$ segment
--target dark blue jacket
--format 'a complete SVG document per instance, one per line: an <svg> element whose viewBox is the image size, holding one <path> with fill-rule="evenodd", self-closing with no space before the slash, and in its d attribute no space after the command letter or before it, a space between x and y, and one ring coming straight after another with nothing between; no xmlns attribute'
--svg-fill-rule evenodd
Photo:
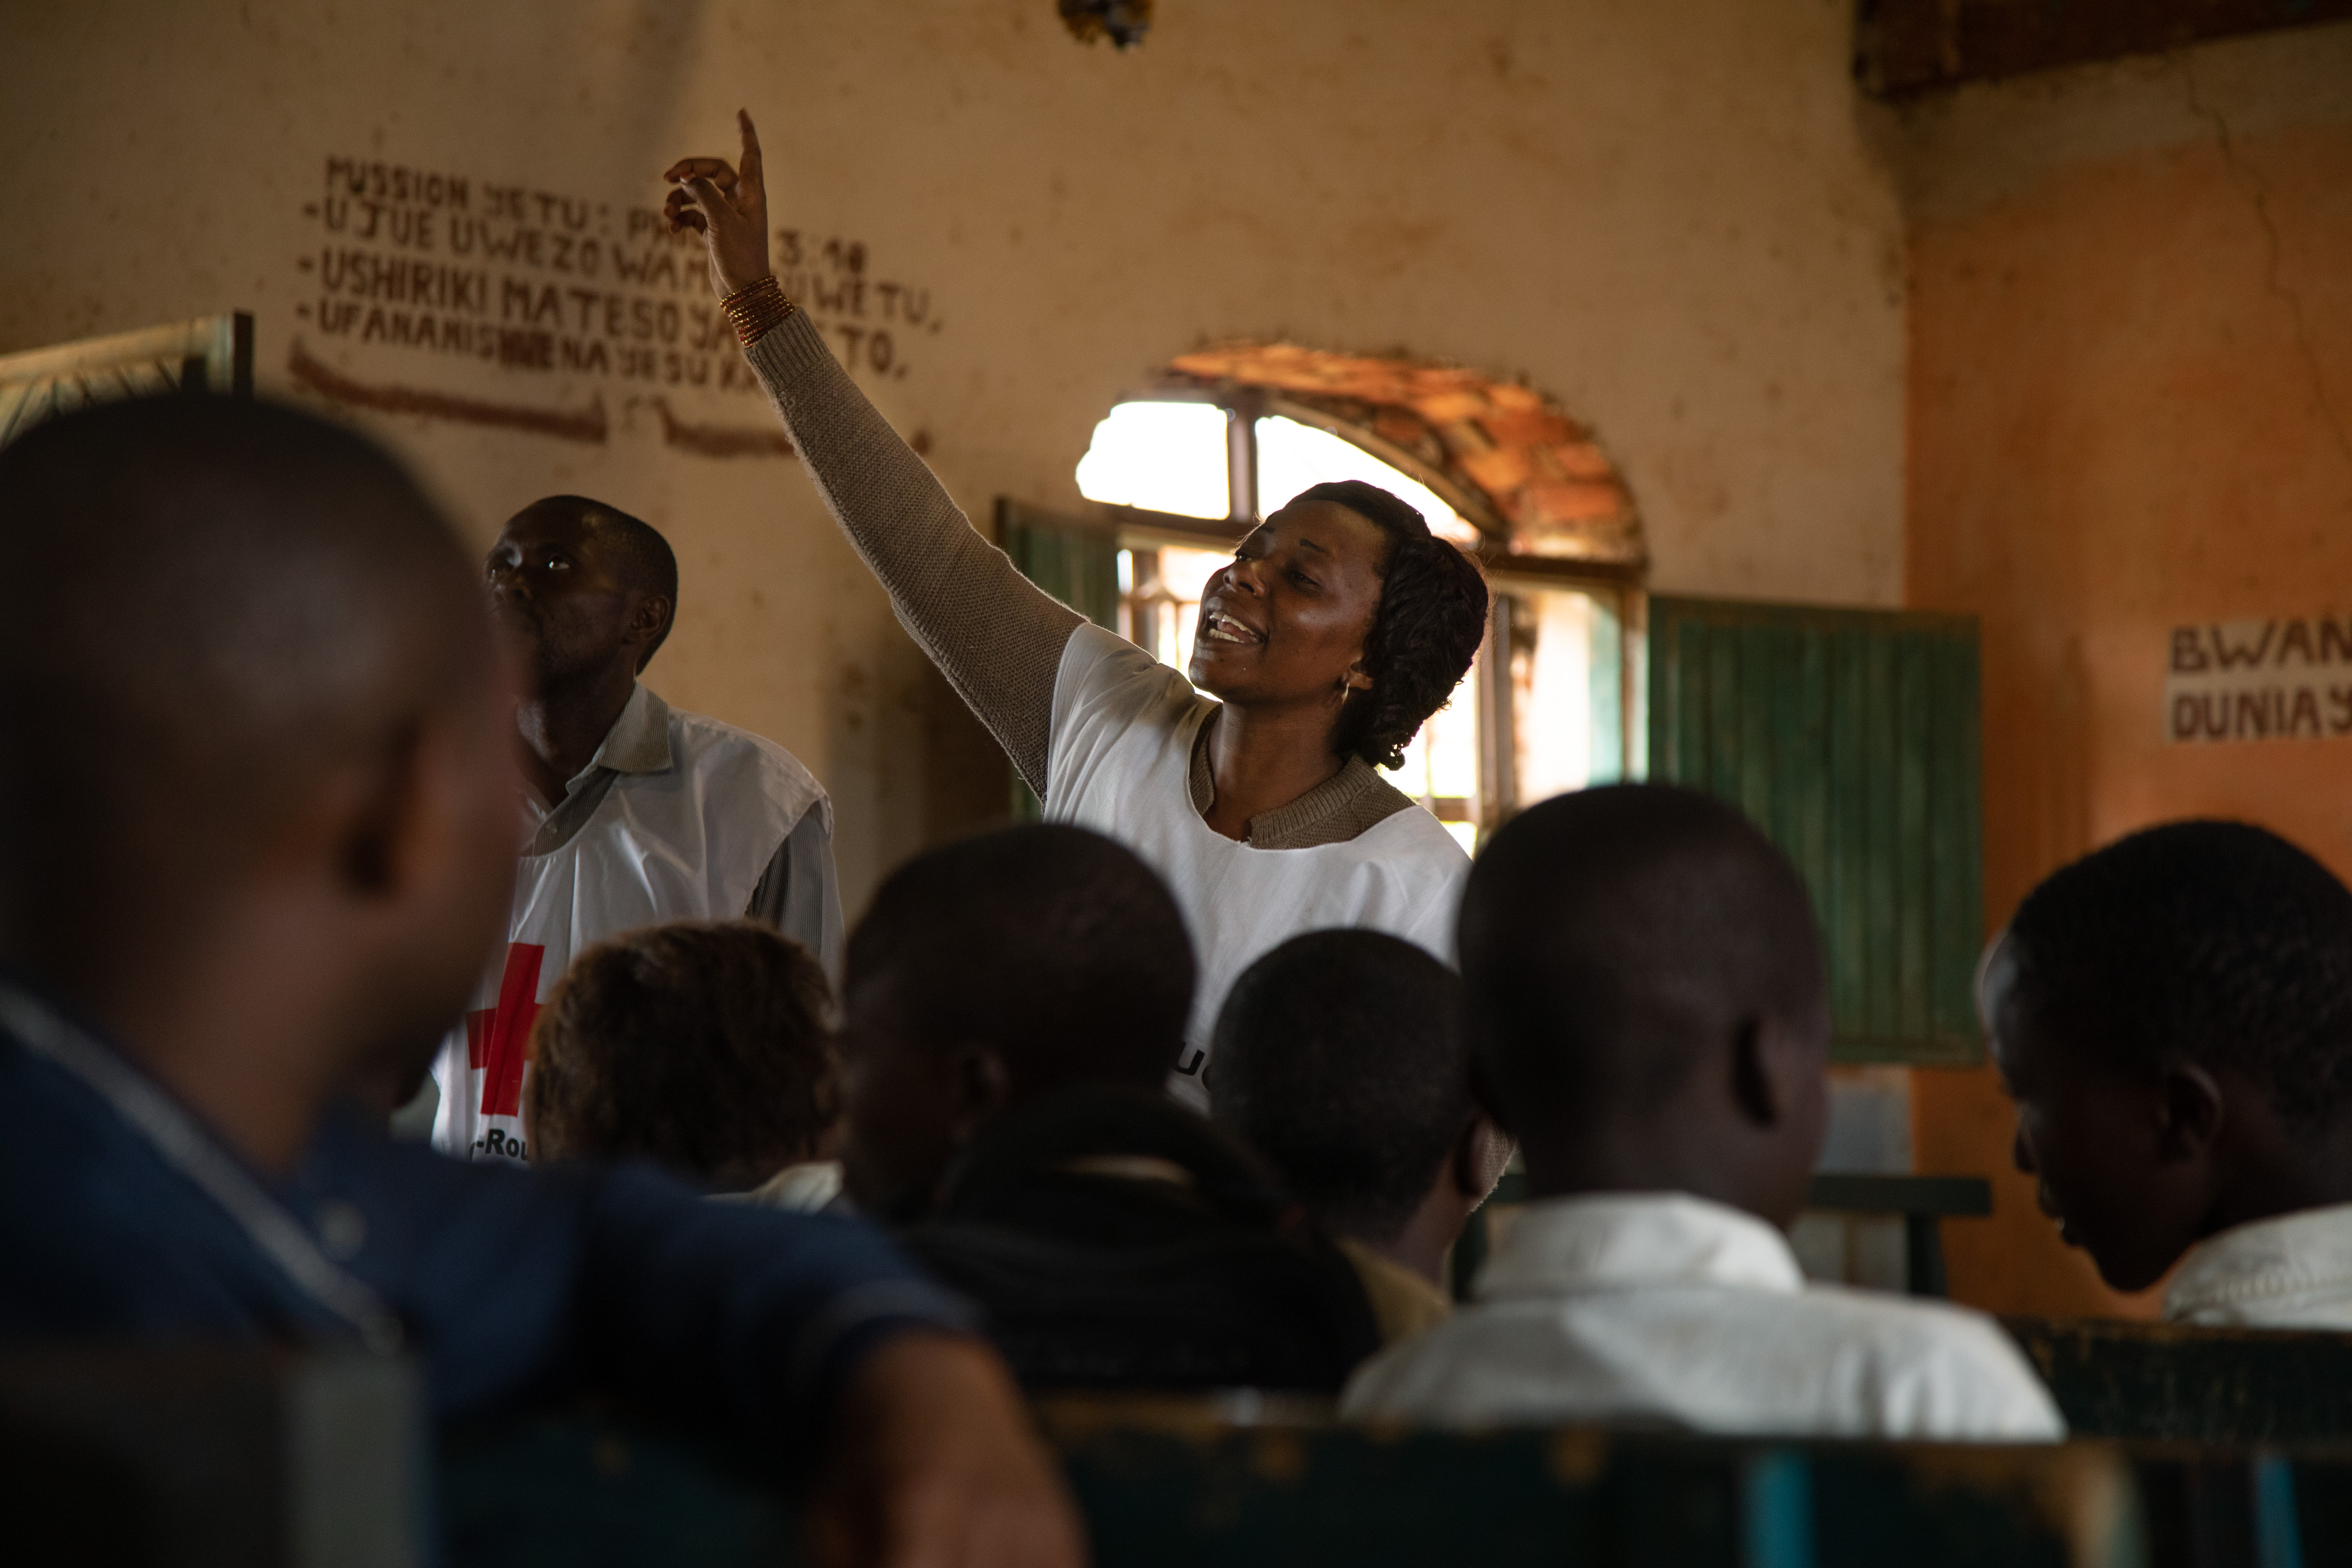
<svg viewBox="0 0 2352 1568"><path fill-rule="evenodd" d="M290 1181L259 1182L340 1263L396 1311L422 1359L436 1415L460 1419L594 1388L653 1413L748 1436L783 1438L810 1432L844 1370L879 1338L910 1324L967 1325L969 1308L918 1274L880 1232L856 1221L705 1202L685 1186L643 1167L541 1172L455 1162L389 1137L367 1118L342 1112L328 1119ZM332 1342L352 1339L350 1326L299 1287L221 1205L168 1161L96 1090L54 1062L0 1034L0 1342L70 1339Z"/></svg>

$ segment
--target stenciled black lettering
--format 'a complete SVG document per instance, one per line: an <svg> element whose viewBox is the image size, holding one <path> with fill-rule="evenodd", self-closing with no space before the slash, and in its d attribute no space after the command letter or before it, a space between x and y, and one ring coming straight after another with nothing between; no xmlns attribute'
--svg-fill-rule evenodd
<svg viewBox="0 0 2352 1568"><path fill-rule="evenodd" d="M2319 661L2323 663L2352 663L2352 616L2340 621L2333 616L2320 617L2317 643Z"/></svg>
<svg viewBox="0 0 2352 1568"><path fill-rule="evenodd" d="M2291 712L2284 730L2288 736L2301 735L2307 719L2309 732L2313 738L2319 738L2324 732L2316 692L2306 686L2294 690Z"/></svg>
<svg viewBox="0 0 2352 1568"><path fill-rule="evenodd" d="M2233 645L2225 637L2221 627L2217 625L2210 628L2211 640L2221 668L2224 669L2260 665L2268 654L2277 624L2274 620L2264 622L2260 638L2251 645Z"/></svg>
<svg viewBox="0 0 2352 1568"><path fill-rule="evenodd" d="M2193 627L2176 627L2171 634L2171 670L2177 674L2198 673L2209 668L2210 661L2202 649L2198 631Z"/></svg>
<svg viewBox="0 0 2352 1568"><path fill-rule="evenodd" d="M2171 740L2183 741L2194 739L2200 731L2200 705L2194 696L2184 694L2174 698L2171 712Z"/></svg>

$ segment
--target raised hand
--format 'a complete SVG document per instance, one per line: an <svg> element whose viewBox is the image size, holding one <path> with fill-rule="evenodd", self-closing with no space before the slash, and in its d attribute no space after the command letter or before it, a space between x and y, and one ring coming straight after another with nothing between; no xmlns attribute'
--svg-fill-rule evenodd
<svg viewBox="0 0 2352 1568"><path fill-rule="evenodd" d="M689 157L674 163L663 176L672 185L663 213L671 234L691 229L702 236L713 288L722 299L770 275L767 211L761 148L749 111L738 110L742 142L739 164L732 167L722 158Z"/></svg>

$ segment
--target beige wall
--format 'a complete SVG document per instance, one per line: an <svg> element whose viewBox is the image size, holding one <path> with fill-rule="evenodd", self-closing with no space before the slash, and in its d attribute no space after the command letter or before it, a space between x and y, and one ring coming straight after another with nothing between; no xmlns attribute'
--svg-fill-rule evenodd
<svg viewBox="0 0 2352 1568"><path fill-rule="evenodd" d="M2240 618L2344 616L2352 610L2352 25L2280 34L1949 96L1912 113L1909 596L1918 605L1979 614L1984 631L1987 917L2001 922L2032 884L2063 862L2138 827L2185 816L2236 816L2280 830L2352 878L2352 733L2215 743L2169 742L2166 682L2174 630ZM1994 1220L1948 1226L1954 1293L1997 1310L2025 1312L2151 1311L2155 1300L2117 1300L2035 1212L2031 1183L2011 1174L2000 1181ZM1922 1170L2003 1171L2011 1119L1989 1072L1916 1074L1915 1142ZM2322 700L2328 727L2352 731L2352 668L2337 667L2320 679L2346 689L2345 707Z"/></svg>
<svg viewBox="0 0 2352 1568"><path fill-rule="evenodd" d="M541 268L453 254L446 209L415 259L489 271L488 317L504 302L499 275L606 289L550 271L562 217L541 224L534 192L604 205L573 237L630 246L629 208L655 205L660 167L684 150L728 151L732 107L750 105L768 131L779 225L865 245L866 312L835 322L892 331L890 374L864 379L971 510L1003 493L1063 505L1092 423L1125 384L1203 338L1280 332L1332 348L1412 350L1531 378L1598 428L1647 515L1661 586L1733 595L1891 603L1901 590L1902 242L1895 188L1855 117L1845 0L1677 0L1677 4L1180 0L1137 53L1083 48L1060 32L1049 0L807 0L795 4L84 4L0 11L0 351L235 307L256 311L264 385L285 391L293 344L358 383L606 418L602 445L411 415L362 416L414 457L478 536L521 501L559 487L602 494L659 522L678 544L686 575L681 628L652 671L666 696L768 732L800 752L835 791L852 908L890 861L1001 800L1000 767L915 653L786 460L696 457L664 444L657 394L680 420L757 428L757 402L610 374L524 369L326 331L319 319L321 246L355 244L356 209L326 232L327 160L349 158L465 176L474 218L511 184L547 234ZM919 289L926 322L884 321L884 282Z"/></svg>

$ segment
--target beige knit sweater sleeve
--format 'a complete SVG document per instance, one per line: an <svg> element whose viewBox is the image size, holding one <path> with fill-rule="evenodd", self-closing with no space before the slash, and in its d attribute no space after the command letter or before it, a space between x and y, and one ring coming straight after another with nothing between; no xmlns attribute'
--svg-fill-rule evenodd
<svg viewBox="0 0 2352 1568"><path fill-rule="evenodd" d="M1042 797L1045 792L1052 702L1061 655L1083 617L1025 579L1003 552L981 537L919 457L903 441L842 369L804 312L796 312L745 352L828 510L888 594L898 617L1003 746L1024 778Z"/></svg>

